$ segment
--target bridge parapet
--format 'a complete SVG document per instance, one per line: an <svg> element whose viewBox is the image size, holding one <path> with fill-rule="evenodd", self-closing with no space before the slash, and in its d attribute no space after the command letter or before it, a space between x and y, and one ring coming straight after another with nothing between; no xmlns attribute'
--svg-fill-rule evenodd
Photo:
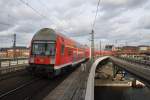
<svg viewBox="0 0 150 100"><path fill-rule="evenodd" d="M123 57L117 57L117 58L128 61L128 62L142 64L140 65L150 66L150 60L146 60L137 58Z"/></svg>
<svg viewBox="0 0 150 100"><path fill-rule="evenodd" d="M95 73L96 69L101 62L109 58L109 56L105 56L105 57L98 58L93 64L91 68L90 73L88 78L86 91L85 98L85 100L94 100L94 83Z"/></svg>
<svg viewBox="0 0 150 100"><path fill-rule="evenodd" d="M5 59L0 59L0 74L2 74L10 72L21 69L24 69L26 67L24 66L28 64L28 58L19 58L11 59L13 58L7 59L9 58L3 58Z"/></svg>

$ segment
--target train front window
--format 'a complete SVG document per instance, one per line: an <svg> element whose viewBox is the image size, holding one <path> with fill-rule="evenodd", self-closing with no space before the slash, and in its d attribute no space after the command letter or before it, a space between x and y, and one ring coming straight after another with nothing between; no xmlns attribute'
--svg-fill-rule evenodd
<svg viewBox="0 0 150 100"><path fill-rule="evenodd" d="M32 50L32 54L35 55L41 55L54 56L55 54L55 43L33 43Z"/></svg>

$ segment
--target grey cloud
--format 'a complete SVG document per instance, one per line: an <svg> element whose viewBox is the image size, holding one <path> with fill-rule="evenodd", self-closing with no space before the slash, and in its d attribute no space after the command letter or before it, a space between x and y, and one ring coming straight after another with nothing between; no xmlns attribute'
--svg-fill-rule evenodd
<svg viewBox="0 0 150 100"><path fill-rule="evenodd" d="M128 0L127 5L127 7L133 8L136 7L141 6L149 0Z"/></svg>
<svg viewBox="0 0 150 100"><path fill-rule="evenodd" d="M90 37L91 27L91 22L93 21L93 17L95 14L95 12L98 0L61 0L63 1L57 0L40 0L40 3L35 0L23 0L26 1L30 4L41 14L49 18L44 18L40 16L31 9L17 0L1 0L0 3L1 8L0 11L1 15L0 16L0 22L5 23L11 25L1 25L0 23L0 32L3 31L11 31L16 32L21 40L18 40L18 42L25 41L22 43L29 43L30 39L27 37L32 36L37 31L41 28L46 27L52 27L58 31L59 31L65 34L70 37L74 37L74 39L82 40L81 42L83 42L82 37L83 38L84 36L86 42L90 42L89 41L86 37ZM94 29L95 31L95 38L100 39L104 39L113 41L114 40L125 40L134 41L132 37L136 38L135 39L135 40L140 38L136 35L139 31L144 33L145 31L141 29L144 29L149 30L150 26L149 23L149 18L145 19L146 18L141 18L139 22L136 22L136 16L138 17L142 16L143 13L148 13L149 11L148 9L144 10L146 5L150 4L147 0L101 0L99 13L96 21L96 25ZM143 10L142 14L139 14L138 10ZM131 13L135 13L135 16L132 15L130 16ZM139 27L137 28L133 28L137 26ZM149 31L145 33L150 33ZM137 12L135 11L132 10L137 10ZM148 36L147 34L144 36Z"/></svg>
<svg viewBox="0 0 150 100"><path fill-rule="evenodd" d="M104 14L100 17L104 20L108 20L120 15L124 10L125 9L116 9L118 10L114 10L109 12L104 12Z"/></svg>
<svg viewBox="0 0 150 100"><path fill-rule="evenodd" d="M3 31L8 29L14 25L12 25L6 23L0 22L0 31Z"/></svg>
<svg viewBox="0 0 150 100"><path fill-rule="evenodd" d="M149 29L150 31L150 15L146 15L142 16L139 20L139 26L137 28Z"/></svg>
<svg viewBox="0 0 150 100"><path fill-rule="evenodd" d="M38 23L27 21L23 22L20 22L20 24L15 30L15 32L20 33L31 33L37 31L38 28L39 30L40 26L39 27Z"/></svg>
<svg viewBox="0 0 150 100"><path fill-rule="evenodd" d="M102 9L104 10L108 10L112 11L119 8L123 8L128 9L137 7L142 5L148 1L149 0L116 0L118 1L114 0L103 0L105 1L102 0L102 4L100 5L102 5Z"/></svg>
<svg viewBox="0 0 150 100"><path fill-rule="evenodd" d="M12 13L10 13L11 11L10 9L9 11L10 7L9 9L5 6L1 6L2 9L0 9L0 14L1 12L0 17L0 31L3 31L8 29L14 26L15 24L16 23L17 23L16 19L14 19L10 16L8 15Z"/></svg>
<svg viewBox="0 0 150 100"><path fill-rule="evenodd" d="M25 46L29 46L32 38L33 36L33 34L29 34L23 33L20 34L19 32L17 35L16 33L16 39L17 37L16 44L18 45Z"/></svg>
<svg viewBox="0 0 150 100"><path fill-rule="evenodd" d="M104 1L102 0L100 6L99 14L100 13L103 11L104 14L102 16L103 19L106 20L104 19L109 20L111 18L112 20L112 18L117 16L129 10L131 10L135 8L135 9L139 7L141 7L146 3L147 3L148 0L116 0L118 1L114 0L104 0Z"/></svg>

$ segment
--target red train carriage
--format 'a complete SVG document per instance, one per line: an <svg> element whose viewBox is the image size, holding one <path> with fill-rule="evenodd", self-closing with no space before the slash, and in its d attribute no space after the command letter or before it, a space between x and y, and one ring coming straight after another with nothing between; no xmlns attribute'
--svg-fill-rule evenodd
<svg viewBox="0 0 150 100"><path fill-rule="evenodd" d="M46 28L44 28L40 30L33 36L33 38L31 42L30 57L29 62L30 66L28 68L29 71L34 72L40 72L45 73L49 76L52 77L50 76L58 75L61 71L63 69L67 67L65 66L69 66L70 69L72 66L82 62L89 58L89 49L86 47L68 38L61 34L56 32L52 29Z"/></svg>

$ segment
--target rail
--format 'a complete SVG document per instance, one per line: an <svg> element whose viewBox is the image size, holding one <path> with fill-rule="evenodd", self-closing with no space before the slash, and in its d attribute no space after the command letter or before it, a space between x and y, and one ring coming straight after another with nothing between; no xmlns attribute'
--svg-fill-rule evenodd
<svg viewBox="0 0 150 100"><path fill-rule="evenodd" d="M27 65L28 63L28 58L19 58L11 59L13 58L7 59L9 58L3 58L5 59L0 59L0 75L3 74L14 71L21 69L24 69L26 67L23 65Z"/></svg>
<svg viewBox="0 0 150 100"><path fill-rule="evenodd" d="M94 81L95 75L95 71L98 65L105 60L109 58L107 55L106 57L102 57L97 59L93 64L91 68L90 73L88 78L86 91L85 98L85 100L94 100Z"/></svg>
<svg viewBox="0 0 150 100"><path fill-rule="evenodd" d="M23 88L24 88L29 85L35 83L33 82L38 82L36 81L40 80L40 78L36 78L23 84L7 92L0 94L0 99L1 99L6 96L10 95Z"/></svg>

